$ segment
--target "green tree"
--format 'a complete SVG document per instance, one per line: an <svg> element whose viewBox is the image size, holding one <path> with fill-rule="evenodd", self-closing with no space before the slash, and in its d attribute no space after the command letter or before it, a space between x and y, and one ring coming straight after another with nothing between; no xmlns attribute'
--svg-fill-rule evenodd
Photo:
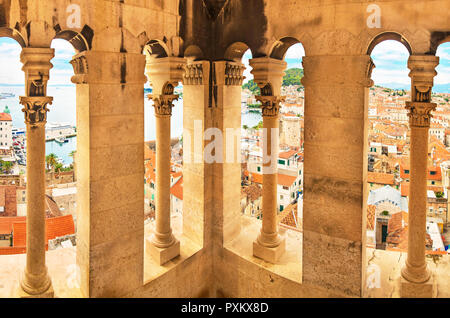
<svg viewBox="0 0 450 318"><path fill-rule="evenodd" d="M243 129L246 130L249 128L247 125L243 125Z"/></svg>
<svg viewBox="0 0 450 318"><path fill-rule="evenodd" d="M285 71L285 75L283 79L283 82L282 86L291 86L295 85L302 86L301 79L303 78L304 72L303 74L303 69L297 68L292 68Z"/></svg>
<svg viewBox="0 0 450 318"><path fill-rule="evenodd" d="M253 95L260 95L260 89L257 85L253 80L250 80L242 86L243 89L247 89L251 91Z"/></svg>
<svg viewBox="0 0 450 318"><path fill-rule="evenodd" d="M50 153L52 154L47 155L45 161L46 161L47 169L47 170L54 169L57 163L58 163L57 158L58 158L54 153Z"/></svg>
<svg viewBox="0 0 450 318"><path fill-rule="evenodd" d="M4 160L0 161L0 166L1 164L2 170L3 172L8 173L10 172L13 166L13 163L9 161L2 161Z"/></svg>

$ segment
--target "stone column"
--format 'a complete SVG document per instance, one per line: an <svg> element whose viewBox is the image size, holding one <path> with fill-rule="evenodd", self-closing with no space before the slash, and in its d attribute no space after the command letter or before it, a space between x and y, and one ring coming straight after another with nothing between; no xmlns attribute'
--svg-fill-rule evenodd
<svg viewBox="0 0 450 318"><path fill-rule="evenodd" d="M185 62L183 58L169 57L168 58L152 59L147 59L146 73L153 87L153 94L149 95L149 99L153 99L154 103L156 120L156 195L155 199L156 203L156 223L155 232L149 241L147 239L147 250L161 266L176 257L180 255L180 242L174 236L171 229L170 192L170 187L171 149L170 120L172 113L173 101L178 99L178 95L174 95L174 89L183 78Z"/></svg>
<svg viewBox="0 0 450 318"><path fill-rule="evenodd" d="M285 239L280 236L278 231L277 208L277 164L279 149L279 114L280 102L284 100L280 95L282 82L287 63L279 60L268 58L258 58L250 60L250 64L253 68L252 73L254 76L254 80L261 89L261 96L255 97L262 103L263 127L264 131L263 136L263 182L262 229L257 239L253 244L253 255L268 262L276 263L285 250Z"/></svg>
<svg viewBox="0 0 450 318"><path fill-rule="evenodd" d="M427 267L425 256L426 246L427 166L429 128L431 119L431 112L438 106L431 102L431 97L434 78L437 74L435 69L439 62L439 57L426 55L414 55L409 58L408 67L411 71L409 75L412 81L411 94L411 102L406 103L411 131L410 142L410 165L411 169L408 226L408 254L406 263L402 270L401 297L432 297L433 291L433 284L430 280L431 274Z"/></svg>
<svg viewBox="0 0 450 318"><path fill-rule="evenodd" d="M27 218L26 267L20 282L22 290L21 297L53 297L53 291L51 282L45 262L46 240L45 189L45 127L48 109L47 105L52 104L53 98L46 96L50 69L54 66L49 62L54 56L54 49L46 48L23 48L21 55L22 69L25 73L26 83L25 90L26 96L20 96L20 103L24 106L23 110L25 117L27 145L27 184L26 188L27 204Z"/></svg>

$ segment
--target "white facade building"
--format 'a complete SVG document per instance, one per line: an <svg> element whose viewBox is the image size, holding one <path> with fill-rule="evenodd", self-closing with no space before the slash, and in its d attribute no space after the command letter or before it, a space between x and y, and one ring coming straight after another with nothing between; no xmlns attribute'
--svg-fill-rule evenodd
<svg viewBox="0 0 450 318"><path fill-rule="evenodd" d="M0 113L0 147L3 148L9 148L13 145L12 138L12 118L10 114L8 113Z"/></svg>

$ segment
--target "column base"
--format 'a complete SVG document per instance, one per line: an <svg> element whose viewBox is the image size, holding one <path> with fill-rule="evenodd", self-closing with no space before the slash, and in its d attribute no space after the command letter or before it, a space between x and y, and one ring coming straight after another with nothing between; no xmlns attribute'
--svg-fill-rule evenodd
<svg viewBox="0 0 450 318"><path fill-rule="evenodd" d="M407 281L404 277L400 277L400 297L405 298L434 298L436 289L432 276L426 283L415 283Z"/></svg>
<svg viewBox="0 0 450 318"><path fill-rule="evenodd" d="M25 292L21 286L18 287L17 293L17 297L20 298L54 298L54 290L52 285L51 284L48 290L40 294L34 295Z"/></svg>
<svg viewBox="0 0 450 318"><path fill-rule="evenodd" d="M168 262L177 257L180 255L180 241L176 239L174 243L170 246L166 248L161 248L157 247L152 243L151 239L147 239L147 251L155 262L159 264L159 265L163 265Z"/></svg>
<svg viewBox="0 0 450 318"><path fill-rule="evenodd" d="M274 263L274 264L278 261L281 256L285 251L285 237L281 238L280 244L276 247L270 248L271 247L266 247L260 244L257 240L253 242L253 256L262 259L267 262Z"/></svg>

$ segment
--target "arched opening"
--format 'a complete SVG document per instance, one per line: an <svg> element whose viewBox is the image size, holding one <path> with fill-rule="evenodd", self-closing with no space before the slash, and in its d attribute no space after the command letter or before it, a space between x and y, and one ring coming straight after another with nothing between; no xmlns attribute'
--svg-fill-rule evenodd
<svg viewBox="0 0 450 318"><path fill-rule="evenodd" d="M49 251L76 245L76 178L73 171L74 165L72 154L76 149L75 106L75 86L69 81L74 72L69 62L75 52L73 47L68 42L60 40L54 40L51 47L55 49L55 57L52 61L53 67L50 73L47 95L54 97L53 103L49 108L46 129L46 174L45 199L46 225L52 229L47 231L47 247ZM0 141L2 170L0 174L0 181L5 204L0 210L4 210L0 222L6 222L3 217L10 218L8 222L11 226L8 245L0 244L0 249L8 247L12 249L8 254L24 254L26 250L25 238L26 232L27 202L26 194L27 180L27 144L26 127L24 121L23 106L19 104L19 96L25 96L25 80L20 59L22 47L15 40L0 38L0 50L2 57L0 62L1 68L5 72L0 75ZM75 261L75 257L61 261L72 265ZM62 140L60 144L56 143L55 138ZM6 238L5 234L0 237ZM18 267L18 271L23 269Z"/></svg>
<svg viewBox="0 0 450 318"><path fill-rule="evenodd" d="M166 205L169 210L171 232L178 241L183 234L183 175L182 171L183 163L183 86L181 80L174 80L167 72L171 66L166 64L163 68L160 63L170 63L167 59L169 55L168 50L162 42L154 40L144 47L144 53L147 59L146 74L148 79L144 88L145 97L144 122L145 135L144 148L144 237L146 246L145 251L149 251L148 246L153 240L158 230L158 224L157 217L162 217L157 211L158 204L157 199L157 173L163 173L157 170L158 145L157 138L162 138L161 130L158 134L158 129L165 127L164 135L170 136L170 146L167 147L170 153L166 157L170 164L170 172L169 193L165 198L169 201ZM151 261L151 268L156 270L149 275L145 276L144 281L159 274L163 268L154 254L150 253L145 256L144 267L148 269ZM165 107L164 115L165 119L161 118L161 110ZM194 49L192 53L194 57L198 52Z"/></svg>
<svg viewBox="0 0 450 318"><path fill-rule="evenodd" d="M61 230L56 237L49 238L49 250L76 246L77 216L77 183L76 170L77 136L76 95L76 86L70 81L74 73L73 68L70 62L76 51L73 42L60 38L55 38L51 44L51 48L55 49L55 56L52 60L53 67L50 71L50 78L48 83L47 94L53 97L53 103L49 106L50 111L47 116L46 133L46 198L49 207L47 217L55 219L59 223L69 225L66 230Z"/></svg>
<svg viewBox="0 0 450 318"><path fill-rule="evenodd" d="M430 170L428 185L436 187L428 200L427 215L437 225L431 225L435 228L432 236L435 249L448 251L450 243L449 214L448 206L450 181L450 153L448 150L450 146L450 134L449 125L446 116L450 109L450 40L446 39L449 41L444 42L437 47L436 54L440 59L438 67L436 68L437 74L434 82L432 99L437 105L437 109L433 112L432 125L430 129L429 154L433 166L440 167L440 171L437 169ZM438 239L440 234L442 242Z"/></svg>
<svg viewBox="0 0 450 318"><path fill-rule="evenodd" d="M280 259L280 263L295 263L300 264L291 278L301 281L301 262L303 199L303 152L304 102L304 90L301 80L303 76L302 58L305 54L303 46L296 40L281 42L280 46L274 46L271 57L283 59L288 63L282 83L281 94L286 99L281 104L279 119L279 145L277 161L277 218L280 234L286 238L286 251ZM244 74L246 78L243 85L242 96L242 131L241 148L243 161L241 176L242 193L241 204L241 211L244 217L262 220L262 186L263 166L262 162L263 122L261 105L254 96L266 96L273 95L273 88L269 85L261 89L255 84L248 61L253 57L249 49L243 56L242 61L247 68Z"/></svg>
<svg viewBox="0 0 450 318"><path fill-rule="evenodd" d="M377 249L392 249L405 250L407 246L407 229L401 222L408 212L408 197L409 177L409 134L408 117L405 103L409 100L410 82L407 65L409 54L408 50L402 43L392 40L381 42L372 49L371 56L375 65L371 76L376 86L369 88L369 121L368 144L368 162L367 235L367 246ZM395 220L400 219L400 228L396 228Z"/></svg>
<svg viewBox="0 0 450 318"><path fill-rule="evenodd" d="M368 261L367 274L367 281L365 293L371 297L381 296L383 285L388 284L389 278L379 267L398 260L401 251L406 255L408 240L409 193L410 171L410 132L408 112L406 108L406 102L410 100L411 80L409 76L408 61L411 49L405 40L399 34L383 34L374 39L368 50L375 67L370 75L375 85L368 89L368 131L367 135L368 163L366 209L367 207L366 252ZM376 253L381 250L390 253Z"/></svg>
<svg viewBox="0 0 450 318"><path fill-rule="evenodd" d="M24 78L20 56L22 48L21 43L12 38L12 33L0 27L0 36L9 36L0 38L0 162L0 193L2 200L0 207L0 221L1 225L0 240L0 255L21 254L26 253L26 245L23 239L25 235L23 225L26 221L25 179L26 161L26 149L24 129L24 118L19 101L19 96L23 96L25 92ZM0 277L2 281L7 281L6 276L4 280Z"/></svg>

